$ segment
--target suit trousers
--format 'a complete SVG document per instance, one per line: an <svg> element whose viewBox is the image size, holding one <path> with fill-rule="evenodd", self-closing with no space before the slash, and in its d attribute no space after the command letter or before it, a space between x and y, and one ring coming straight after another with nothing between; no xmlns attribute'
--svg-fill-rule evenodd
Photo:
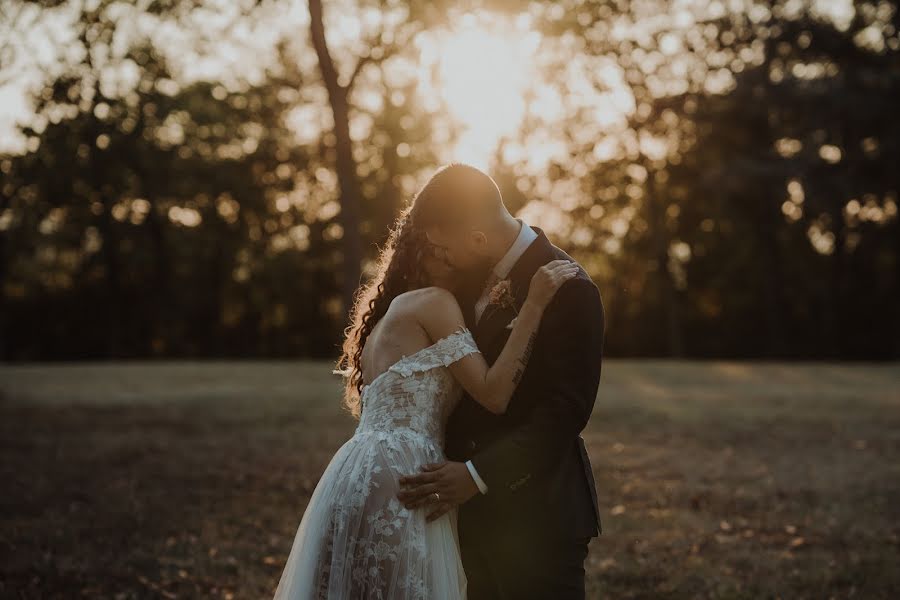
<svg viewBox="0 0 900 600"><path fill-rule="evenodd" d="M585 575L584 562L588 553L589 537L549 540L524 536L512 536L505 539L486 540L482 535L479 544L463 544L462 557L468 583L467 600L585 600Z"/></svg>

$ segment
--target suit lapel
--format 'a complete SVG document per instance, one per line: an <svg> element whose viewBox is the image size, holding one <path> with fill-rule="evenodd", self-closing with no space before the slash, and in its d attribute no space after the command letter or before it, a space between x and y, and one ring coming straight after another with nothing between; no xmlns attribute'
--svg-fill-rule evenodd
<svg viewBox="0 0 900 600"><path fill-rule="evenodd" d="M476 330L476 321L474 307L474 301L471 297L471 294L457 294L457 300L461 308L466 326L475 334Z"/></svg>
<svg viewBox="0 0 900 600"><path fill-rule="evenodd" d="M477 328L475 313L475 304L483 289L487 270L485 269L483 273L479 270L461 275L462 279L460 284L457 288L454 293L461 308L466 325L475 336Z"/></svg>
<svg viewBox="0 0 900 600"><path fill-rule="evenodd" d="M476 340L480 348L490 353L495 359L499 352L493 353L493 344L501 335L510 333L506 327L516 314L526 299L531 279L538 268L550 261L554 256L553 247L542 230L536 227L532 227L538 236L526 250L515 264L509 274L508 278L511 283L511 293L514 299L516 310L500 307L496 305L488 305L474 332Z"/></svg>
<svg viewBox="0 0 900 600"><path fill-rule="evenodd" d="M477 324L475 333L476 339L480 344L482 341L486 344L495 336L498 331L503 331L508 323L514 318L516 312L509 308L503 307L496 305L488 305L485 309L484 313ZM516 310L522 305L514 294L516 302Z"/></svg>

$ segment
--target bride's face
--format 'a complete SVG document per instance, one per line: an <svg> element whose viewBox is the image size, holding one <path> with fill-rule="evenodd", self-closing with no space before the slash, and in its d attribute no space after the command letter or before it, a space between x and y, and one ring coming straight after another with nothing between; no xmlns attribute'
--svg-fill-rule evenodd
<svg viewBox="0 0 900 600"><path fill-rule="evenodd" d="M444 250L436 245L429 244L428 250L425 254L423 261L423 268L431 284L440 287L447 289L452 291L456 286L458 278L457 270L451 265Z"/></svg>

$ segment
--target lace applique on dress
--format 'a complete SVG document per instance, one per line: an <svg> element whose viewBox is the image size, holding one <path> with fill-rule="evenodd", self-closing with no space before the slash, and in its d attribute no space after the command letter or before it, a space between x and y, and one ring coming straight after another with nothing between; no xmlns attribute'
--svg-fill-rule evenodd
<svg viewBox="0 0 900 600"><path fill-rule="evenodd" d="M464 328L400 360L366 386L359 424L353 437L338 450L315 489L299 527L275 596L276 600L315 599L427 599L458 600L465 597L466 580L458 550L455 510L430 524L425 523L425 509L407 510L396 498L399 476L418 472L421 465L446 460L442 447L446 420L461 395L461 388L446 367L478 350L470 331Z"/></svg>
<svg viewBox="0 0 900 600"><path fill-rule="evenodd" d="M422 372L439 367L446 367L472 353L479 352L471 333L468 328L464 328L439 340L432 345L399 360L388 369L401 375L407 377L415 372Z"/></svg>

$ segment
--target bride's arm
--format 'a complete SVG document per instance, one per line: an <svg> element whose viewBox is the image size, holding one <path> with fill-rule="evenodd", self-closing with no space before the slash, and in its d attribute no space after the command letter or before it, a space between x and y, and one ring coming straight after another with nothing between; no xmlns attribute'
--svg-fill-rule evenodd
<svg viewBox="0 0 900 600"><path fill-rule="evenodd" d="M565 260L556 260L540 268L532 279L528 294L519 312L506 344L494 364L489 367L480 353L472 353L448 366L451 372L473 399L493 413L500 414L504 413L529 360L543 312L561 285L576 274L578 269L575 264ZM461 309L450 293L434 294L421 313L420 322L432 340L439 340L457 331L465 325Z"/></svg>

